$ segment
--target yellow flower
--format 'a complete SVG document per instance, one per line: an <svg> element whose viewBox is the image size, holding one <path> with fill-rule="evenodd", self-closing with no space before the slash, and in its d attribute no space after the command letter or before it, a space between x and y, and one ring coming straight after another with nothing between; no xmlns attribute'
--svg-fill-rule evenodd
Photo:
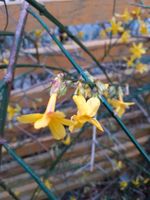
<svg viewBox="0 0 150 200"><path fill-rule="evenodd" d="M147 65L140 63L139 62L136 66L136 71L142 74L143 73L148 71L148 69Z"/></svg>
<svg viewBox="0 0 150 200"><path fill-rule="evenodd" d="M144 179L143 183L144 181L144 184L146 184L150 182L150 178L145 178L147 179Z"/></svg>
<svg viewBox="0 0 150 200"><path fill-rule="evenodd" d="M125 22L129 22L128 21L132 20L132 17L128 11L128 9L125 9L124 13L121 15L122 14L117 14L114 16L118 17L123 18L121 19Z"/></svg>
<svg viewBox="0 0 150 200"><path fill-rule="evenodd" d="M58 140L63 139L64 139L66 135L66 131L65 130L64 125L69 126L73 124L71 121L72 120L65 119L65 116L63 112L55 111L55 107L57 95L57 93L53 93L50 97L46 110L44 113L45 114L37 113L25 115L21 115L23 116L18 117L18 120L23 123L34 123L34 128L37 129L43 128L48 126L54 138Z"/></svg>
<svg viewBox="0 0 150 200"><path fill-rule="evenodd" d="M116 19L113 17L111 21L110 20L111 27L106 30L113 32L112 33L112 35L115 35L123 31L124 30L122 26L122 23L120 22L116 22Z"/></svg>
<svg viewBox="0 0 150 200"><path fill-rule="evenodd" d="M70 200L76 200L78 199L74 196L72 196L71 195Z"/></svg>
<svg viewBox="0 0 150 200"><path fill-rule="evenodd" d="M84 35L84 32L80 31L81 32L78 32L77 36L81 39L83 39Z"/></svg>
<svg viewBox="0 0 150 200"><path fill-rule="evenodd" d="M134 180L132 180L132 184L136 187L139 187L140 185L140 178L138 177Z"/></svg>
<svg viewBox="0 0 150 200"><path fill-rule="evenodd" d="M132 48L131 46L130 51L132 54L133 58L138 59L139 57L140 59L143 53L144 55L146 51L145 50L143 47L143 44L141 43L137 44L133 43Z"/></svg>
<svg viewBox="0 0 150 200"><path fill-rule="evenodd" d="M122 161L115 161L114 171L115 170L121 170L122 169L124 165L123 165Z"/></svg>
<svg viewBox="0 0 150 200"><path fill-rule="evenodd" d="M47 179L43 181L45 182L44 183L48 189L52 189L52 183Z"/></svg>
<svg viewBox="0 0 150 200"><path fill-rule="evenodd" d="M9 64L9 60L5 58L4 57L3 62L4 64L8 65Z"/></svg>
<svg viewBox="0 0 150 200"><path fill-rule="evenodd" d="M148 30L146 23L145 24L142 20L140 23L140 33L143 35L147 35L149 33Z"/></svg>
<svg viewBox="0 0 150 200"><path fill-rule="evenodd" d="M36 29L34 33L37 38L39 38L41 36L42 32L42 30L40 29Z"/></svg>
<svg viewBox="0 0 150 200"><path fill-rule="evenodd" d="M70 125L70 130L71 132L75 130L74 129L82 128L83 125L87 122L91 123L92 124L97 127L100 131L103 131L103 129L99 122L95 119L94 118L99 108L100 104L100 102L98 98L97 97L93 97L89 99L86 101L84 97L81 95L74 95L73 98L74 101L77 106L78 110L77 115L73 115L72 118L72 120L74 124L71 127Z"/></svg>
<svg viewBox="0 0 150 200"><path fill-rule="evenodd" d="M140 16L142 12L141 13L141 8L137 8L139 7L135 8L135 9L131 11L131 14L132 16L137 18L140 17Z"/></svg>
<svg viewBox="0 0 150 200"><path fill-rule="evenodd" d="M128 107L132 105L134 105L134 103L132 102L124 102L122 98L120 96L119 100L115 99L109 99L108 102L115 108L115 112L117 113L119 117L123 117L122 116L125 112Z"/></svg>
<svg viewBox="0 0 150 200"><path fill-rule="evenodd" d="M102 30L99 34L100 38L106 38L107 37L106 30Z"/></svg>
<svg viewBox="0 0 150 200"><path fill-rule="evenodd" d="M7 109L8 115L8 120L11 121L16 113L20 112L21 109L19 105L15 106L17 107L15 108L11 106L9 104Z"/></svg>
<svg viewBox="0 0 150 200"><path fill-rule="evenodd" d="M129 67L133 66L135 60L134 56L131 56L130 59L127 60L127 66Z"/></svg>
<svg viewBox="0 0 150 200"><path fill-rule="evenodd" d="M14 192L17 197L19 197L21 194L21 192L17 191Z"/></svg>
<svg viewBox="0 0 150 200"><path fill-rule="evenodd" d="M125 181L121 181L120 184L120 190L125 190L123 189L127 188L128 184L129 183Z"/></svg>
<svg viewBox="0 0 150 200"><path fill-rule="evenodd" d="M124 31L120 38L120 41L124 43L127 43L130 37L130 32L128 31Z"/></svg>

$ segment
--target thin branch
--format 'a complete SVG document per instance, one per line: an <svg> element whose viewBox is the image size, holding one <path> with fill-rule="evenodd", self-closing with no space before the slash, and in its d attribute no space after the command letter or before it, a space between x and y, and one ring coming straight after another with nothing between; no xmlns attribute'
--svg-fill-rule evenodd
<svg viewBox="0 0 150 200"><path fill-rule="evenodd" d="M90 165L90 171L92 172L94 168L95 156L96 140L96 128L97 127L93 126L93 130L92 141L91 156Z"/></svg>

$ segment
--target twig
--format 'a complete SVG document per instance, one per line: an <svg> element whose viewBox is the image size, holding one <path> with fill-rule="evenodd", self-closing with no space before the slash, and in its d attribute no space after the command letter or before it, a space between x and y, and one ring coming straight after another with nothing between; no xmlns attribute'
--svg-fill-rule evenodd
<svg viewBox="0 0 150 200"><path fill-rule="evenodd" d="M45 146L45 145L40 142L36 137L26 130L16 125L14 125L16 128L20 130L31 138L32 138L32 141L34 141L38 143L41 148L42 148L47 152L50 150L46 147Z"/></svg>
<svg viewBox="0 0 150 200"><path fill-rule="evenodd" d="M147 120L150 124L150 117L148 113L138 101L134 98L133 100L142 112L147 119Z"/></svg>
<svg viewBox="0 0 150 200"><path fill-rule="evenodd" d="M116 6L117 0L114 0L113 6L113 10L112 13L114 17L116 10Z"/></svg>
<svg viewBox="0 0 150 200"><path fill-rule="evenodd" d="M90 171L92 172L94 168L95 157L95 153L96 143L95 145L96 141L96 128L97 127L93 126L93 130L92 141L91 156L90 165Z"/></svg>

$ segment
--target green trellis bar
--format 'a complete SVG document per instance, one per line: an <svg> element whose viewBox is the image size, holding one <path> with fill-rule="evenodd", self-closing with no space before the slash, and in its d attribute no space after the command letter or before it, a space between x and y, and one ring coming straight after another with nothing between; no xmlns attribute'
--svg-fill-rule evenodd
<svg viewBox="0 0 150 200"><path fill-rule="evenodd" d="M22 159L18 156L17 155L15 152L15 151L12 150L7 143L4 143L3 146L9 154L10 155L23 167L25 171L29 173L39 186L41 189L42 190L44 191L47 196L49 200L56 200L58 199L45 185L41 180L37 174L22 160L24 159Z"/></svg>
<svg viewBox="0 0 150 200"><path fill-rule="evenodd" d="M73 66L83 78L89 85L92 89L95 85L89 78L82 68L76 63L70 54L64 47L62 44L53 33L52 35L51 33L48 26L45 23L38 15L29 8L28 7L28 12L39 21L39 22L43 27L50 35L52 38L56 43L64 54L66 56ZM110 105L102 95L99 95L99 98L103 104L110 113L114 119L115 119L122 129L124 131L131 141L149 164L150 164L150 158L148 154L147 154L143 148L137 141L119 117L114 112L111 106ZM26 1L30 1L32 0L28 0Z"/></svg>

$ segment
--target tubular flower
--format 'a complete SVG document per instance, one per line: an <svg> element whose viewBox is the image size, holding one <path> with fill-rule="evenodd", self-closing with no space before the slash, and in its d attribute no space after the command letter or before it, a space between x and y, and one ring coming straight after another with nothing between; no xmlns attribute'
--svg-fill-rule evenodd
<svg viewBox="0 0 150 200"><path fill-rule="evenodd" d="M115 99L109 99L108 102L115 108L115 112L117 113L119 117L123 117L122 116L125 112L125 110L130 106L135 104L132 102L124 102L122 98L120 96L119 100Z"/></svg>
<svg viewBox="0 0 150 200"><path fill-rule="evenodd" d="M140 43L136 45L134 42L133 45L130 49L131 54L132 52L133 57L139 59L137 58L141 58L142 54L145 54L146 51L145 50L143 47L143 45L144 44Z"/></svg>
<svg viewBox="0 0 150 200"><path fill-rule="evenodd" d="M56 140L64 139L66 135L66 132L64 126L64 125L67 126L73 125L72 124L71 120L65 119L65 116L63 112L55 111L55 107L56 103L57 93L53 93L50 97L46 110L44 113L45 114L37 113L25 115L21 115L23 116L18 117L18 121L22 122L23 123L32 123L34 124L34 128L37 129L44 128L48 126L53 136Z"/></svg>
<svg viewBox="0 0 150 200"><path fill-rule="evenodd" d="M74 101L77 106L78 110L77 115L73 115L72 117L73 125L72 124L69 128L71 132L75 130L73 129L77 129L82 128L83 125L87 122L91 123L92 124L97 127L100 131L103 131L103 129L99 122L95 119L94 118L99 108L100 104L100 102L98 98L94 97L91 98L86 101L84 97L81 95L74 95L73 98Z"/></svg>
<svg viewBox="0 0 150 200"><path fill-rule="evenodd" d="M111 27L107 29L107 30L112 32L112 36L113 35L119 34L118 33L123 31L124 30L122 26L121 27L122 23L120 22L116 22L116 19L113 17L111 21L110 20Z"/></svg>

